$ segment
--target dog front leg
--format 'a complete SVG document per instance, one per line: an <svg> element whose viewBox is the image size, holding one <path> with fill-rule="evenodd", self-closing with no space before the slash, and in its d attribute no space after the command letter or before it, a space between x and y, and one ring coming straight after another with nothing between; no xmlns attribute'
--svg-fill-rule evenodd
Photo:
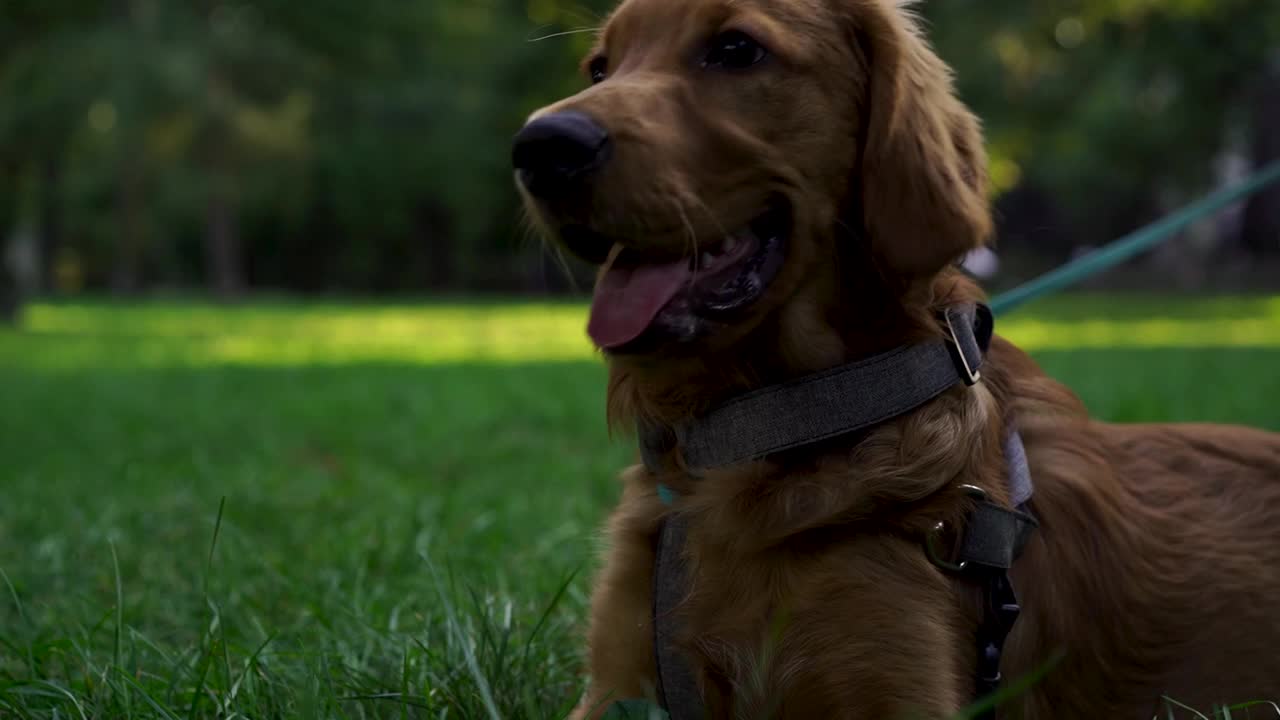
<svg viewBox="0 0 1280 720"><path fill-rule="evenodd" d="M628 473L622 501L610 519L607 533L609 546L592 592L588 638L589 685L587 692L572 716L572 720L593 720L602 716L615 701L632 699L653 699L656 685L656 672L653 647L652 602L652 577L654 566L654 542L658 520L664 510L649 484L643 481L639 473Z"/></svg>

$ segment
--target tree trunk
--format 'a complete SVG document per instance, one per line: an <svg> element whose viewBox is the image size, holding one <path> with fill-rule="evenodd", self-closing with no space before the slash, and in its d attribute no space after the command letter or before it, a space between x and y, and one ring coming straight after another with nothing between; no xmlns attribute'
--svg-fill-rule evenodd
<svg viewBox="0 0 1280 720"><path fill-rule="evenodd" d="M141 170L135 153L127 151L121 153L117 170L116 202L117 232L110 282L112 293L119 295L127 295L138 291L140 280L140 269L143 240L142 235Z"/></svg>
<svg viewBox="0 0 1280 720"><path fill-rule="evenodd" d="M1253 168L1258 169L1269 163L1280 160L1280 58L1276 59L1269 71L1261 78L1253 106L1251 155ZM1255 259L1274 259L1280 257L1280 183L1276 183L1252 196L1246 204L1241 232L1242 244Z"/></svg>
<svg viewBox="0 0 1280 720"><path fill-rule="evenodd" d="M205 240L211 287L221 299L232 299L241 295L245 287L237 208L231 192L224 186L220 178L214 178L210 193L207 199Z"/></svg>
<svg viewBox="0 0 1280 720"><path fill-rule="evenodd" d="M6 265L0 268L0 324L11 325L16 324L19 312L20 302L16 285Z"/></svg>
<svg viewBox="0 0 1280 720"><path fill-rule="evenodd" d="M112 292L117 295L133 294L139 289L141 278L141 262L144 240L144 213L142 185L144 169L142 163L142 118L135 79L126 73L113 84L111 95L117 112L115 156L115 212L117 224L109 282ZM123 25L126 37L132 36L135 29L131 3L126 0L117 0L114 4L115 16ZM123 63L126 57L122 55L115 60Z"/></svg>
<svg viewBox="0 0 1280 720"><path fill-rule="evenodd" d="M9 262L9 236L13 229L17 212L17 195L16 188L12 183L18 172L16 162L8 162L0 157L0 324L13 324L17 321L21 300L16 276Z"/></svg>
<svg viewBox="0 0 1280 720"><path fill-rule="evenodd" d="M447 207L438 201L428 198L423 198L418 201L415 214L414 240L425 254L425 271L417 286L438 292L453 289L459 280L457 276L457 252L455 232L456 227Z"/></svg>
<svg viewBox="0 0 1280 720"><path fill-rule="evenodd" d="M0 227L0 324L12 325L17 322L21 300L17 279L8 262L7 244L6 229Z"/></svg>
<svg viewBox="0 0 1280 720"><path fill-rule="evenodd" d="M56 271L57 257L63 243L63 178L61 158L56 153L52 153L43 161L41 177L41 199L37 255L39 266L37 292L53 292L57 290Z"/></svg>
<svg viewBox="0 0 1280 720"><path fill-rule="evenodd" d="M236 195L235 172L236 164L230 153L232 148L231 131L224 124L225 120L214 116L206 129L201 144L201 157L207 184L204 242L208 280L211 289L220 299L227 300L236 298L243 293L246 283L240 234L238 199ZM226 103L233 93L230 82L214 61L208 69L205 79L206 100L211 108Z"/></svg>

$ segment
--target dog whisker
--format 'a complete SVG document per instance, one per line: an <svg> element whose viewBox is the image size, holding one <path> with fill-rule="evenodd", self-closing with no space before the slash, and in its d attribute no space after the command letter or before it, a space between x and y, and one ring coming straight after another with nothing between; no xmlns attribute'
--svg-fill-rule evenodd
<svg viewBox="0 0 1280 720"><path fill-rule="evenodd" d="M527 42L539 42L556 38L591 33L599 33L600 27L585 27L556 32L528 39Z"/></svg>
<svg viewBox="0 0 1280 720"><path fill-rule="evenodd" d="M701 268L698 262L699 252L697 235L696 231L685 210L684 205L677 196L672 204L684 228L685 232L690 248L691 263L693 263L694 271L690 278L690 284L695 283Z"/></svg>

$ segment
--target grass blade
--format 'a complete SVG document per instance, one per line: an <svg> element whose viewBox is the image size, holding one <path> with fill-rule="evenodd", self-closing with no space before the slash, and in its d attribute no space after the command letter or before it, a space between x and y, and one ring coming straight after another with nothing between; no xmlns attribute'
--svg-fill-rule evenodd
<svg viewBox="0 0 1280 720"><path fill-rule="evenodd" d="M467 667L476 683L490 720L503 720L492 695L489 682L481 670L472 647L461 627L460 622L434 564L424 552L422 557L427 566L446 614L446 625L462 649Z"/></svg>
<svg viewBox="0 0 1280 720"><path fill-rule="evenodd" d="M117 668L118 673L120 677L125 683L133 688L142 698L159 716L165 720L180 720L152 698L137 682L121 669ZM129 713L126 717L130 717L133 713Z"/></svg>
<svg viewBox="0 0 1280 720"><path fill-rule="evenodd" d="M113 540L109 545L112 559L114 576L116 601L114 634L113 639L113 665L118 672L125 673L122 661L123 643L123 595L122 582L117 553ZM131 716L131 694L126 686L121 694L125 708L125 717Z"/></svg>
<svg viewBox="0 0 1280 720"><path fill-rule="evenodd" d="M0 579L3 579L15 606L20 620L25 622L26 618L24 608L16 589L4 569L0 567Z"/></svg>
<svg viewBox="0 0 1280 720"><path fill-rule="evenodd" d="M1163 698L1169 706L1174 706L1191 712L1203 720L1210 720L1210 718L1199 711L1174 699L1164 695ZM1172 710L1170 710L1170 714L1172 717Z"/></svg>

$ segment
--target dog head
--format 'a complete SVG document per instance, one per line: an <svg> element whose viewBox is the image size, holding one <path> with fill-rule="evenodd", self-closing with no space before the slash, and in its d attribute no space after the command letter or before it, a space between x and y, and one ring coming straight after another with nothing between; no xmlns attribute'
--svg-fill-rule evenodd
<svg viewBox="0 0 1280 720"><path fill-rule="evenodd" d="M904 3L881 0L625 0L608 21L582 67L590 86L533 114L516 139L513 155L518 185L536 222L570 252L600 267L587 331L598 346L614 357L720 353L764 326L786 333L784 308L798 303L828 314L841 308L840 295L872 282L881 296L902 297L986 239L990 230L984 154L978 122L955 97L948 70L922 39Z"/></svg>

